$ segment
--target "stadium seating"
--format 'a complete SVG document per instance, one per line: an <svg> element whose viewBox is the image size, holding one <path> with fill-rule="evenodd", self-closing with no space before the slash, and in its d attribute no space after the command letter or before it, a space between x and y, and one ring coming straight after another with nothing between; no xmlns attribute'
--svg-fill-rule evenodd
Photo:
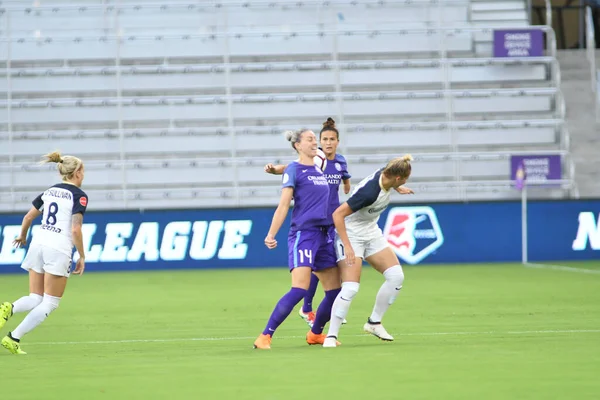
<svg viewBox="0 0 600 400"><path fill-rule="evenodd" d="M347 155L355 183L394 155L409 152L417 156L412 183L426 201L516 197L508 177L510 152L544 151L563 155L567 177L573 172L569 164L568 133L564 126L564 103L558 85L561 75L551 48L545 57L525 59L490 59L492 26L527 27L524 1L323 1L251 3L219 2L186 4L122 1L118 12L115 3L79 0L77 6L65 1L40 2L38 8L27 1L3 1L11 37L0 44L0 56L10 61L9 68L0 69L0 172L0 212L25 208L34 194L56 178L55 169L34 164L40 155L59 147L64 153L81 155L86 161L86 187L97 208L141 208L172 207L270 205L277 201L278 179L261 172L264 162L287 162L295 156L281 135L282 130L304 126L317 130L325 117L332 116L342 125L341 152ZM543 193L547 198L565 195L560 188Z"/></svg>
<svg viewBox="0 0 600 400"><path fill-rule="evenodd" d="M412 86L442 86L445 80L445 66L449 64L449 81L451 85L480 85L486 83L536 82L545 84L551 71L553 60L548 57L533 63L525 64L508 59L491 61L487 59L454 59L444 63L434 59L410 60L382 60L269 63L235 63L230 66L230 84L233 92L247 92L262 89L282 91L302 81L302 88L334 88L338 71L341 88ZM14 68L11 73L11 89L14 97L41 97L45 94L64 98L64 93L83 96L90 93L117 93L117 69L120 73L121 90L125 93L176 93L205 92L209 90L223 92L226 85L226 67L222 64L205 64L128 66L119 68L112 66L78 67ZM0 91L5 92L7 88L6 70L0 70Z"/></svg>

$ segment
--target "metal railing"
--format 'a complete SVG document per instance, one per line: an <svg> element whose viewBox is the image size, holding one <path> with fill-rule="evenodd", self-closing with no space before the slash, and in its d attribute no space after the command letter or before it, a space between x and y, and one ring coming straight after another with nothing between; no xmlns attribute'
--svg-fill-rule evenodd
<svg viewBox="0 0 600 400"><path fill-rule="evenodd" d="M252 31L244 31L224 25L224 31L201 33L197 32L156 34L150 31L128 35L119 22L119 10L200 9L199 3L149 4L125 4L71 5L28 7L0 7L5 23L4 36L0 36L0 44L6 46L7 52L5 75L7 86L6 101L0 101L0 105L6 106L8 145L12 149L15 134L11 116L14 108L28 105L37 107L96 104L94 99L17 100L12 98L12 81L16 69L12 65L11 49L19 44L28 43L46 44L72 42L82 43L99 41L115 43L114 65L103 69L117 75L117 94L115 98L98 100L100 105L113 105L119 108L135 99L122 94L121 74L128 68L121 64L122 47L124 43L151 41L203 39L208 40L224 39L220 65L226 76L225 96L159 96L146 101L165 102L169 105L187 101L190 97L202 98L208 101L218 98L227 104L227 126L223 128L232 141L232 162L236 158L235 139L237 130L233 108L234 100L251 99L269 99L275 97L298 96L294 94L258 95L238 95L231 92L231 74L233 66L229 41L245 37L272 37L291 38L308 36L321 38L333 36L336 46L329 62L336 73L336 92L329 95L339 105L338 119L341 131L346 129L342 107L344 100L353 94L342 92L340 81L340 68L338 40L340 36L364 35L371 36L425 35L439 40L438 61L445 72L442 91L406 91L402 96L412 93L442 95L446 100L446 120L444 126L452 139L454 153L451 158L460 157L456 140L456 131L460 122L456 120L451 95L457 92L452 86L449 74L452 67L461 62L470 63L481 62L482 59L460 61L449 57L447 41L449 37L466 34L493 34L494 27L479 28L468 25L448 25L439 11L437 21L432 21L432 26L424 28L389 29L347 29L340 25L309 31L299 29ZM68 34L55 35L51 32L40 32L33 36L15 35L10 16L16 12L32 13L41 12L59 13L63 11L85 13L92 10L101 11L113 19L112 28L101 34ZM556 37L551 25L552 11L548 0L546 11L548 26L535 27L546 33L547 45L545 61L551 60L553 89L535 89L541 93L557 93L555 118L562 120L565 114L564 100L558 88L560 83L560 70L556 61ZM119 138L119 161L122 168L122 184L121 193L126 209L130 190L127 179L125 141L126 131L119 111L118 126L115 132ZM291 3L281 0L270 0L261 2L217 1L205 5L217 9L225 9L233 7L280 7ZM333 10L332 5L350 4L372 6L384 4L378 0L355 1L350 3L346 0L305 0L300 3L295 3L290 7L311 6ZM460 4L465 5L470 2L461 0L403 0L399 1L389 0L385 4L425 5L443 10L446 5ZM465 187L485 187L487 183L463 181L458 167L454 171L454 182L441 184ZM520 89L483 89L464 91L489 95L518 93ZM529 62L533 59L490 60L489 63ZM14 157L11 152L8 166L12 171L15 166ZM11 192L15 198L14 175L11 175ZM563 138L562 150L568 149L568 137ZM235 173L234 178L235 193L240 193ZM488 182L492 187L500 182ZM227 23L227 11L223 14ZM177 67L165 65L166 69ZM307 92L306 97L315 95ZM344 141L340 150L344 151ZM505 26L497 29L510 29ZM369 93L359 94L368 97ZM409 60L414 63L419 60Z"/></svg>
<svg viewBox="0 0 600 400"><path fill-rule="evenodd" d="M587 6L585 12L586 38L586 56L590 66L590 76L591 88L595 101L595 109L596 121L600 123L600 97L599 78L600 72L596 67L596 57L595 53L596 51L595 30L592 11L591 7Z"/></svg>

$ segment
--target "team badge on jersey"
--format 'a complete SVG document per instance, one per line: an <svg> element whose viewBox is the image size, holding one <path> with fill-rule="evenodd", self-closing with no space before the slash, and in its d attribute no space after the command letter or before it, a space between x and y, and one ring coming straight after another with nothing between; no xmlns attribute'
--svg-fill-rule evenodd
<svg viewBox="0 0 600 400"><path fill-rule="evenodd" d="M336 162L335 165L335 167L337 171L341 171L342 169L341 164Z"/></svg>
<svg viewBox="0 0 600 400"><path fill-rule="evenodd" d="M389 210L383 233L390 246L401 259L410 264L417 264L443 245L444 239L435 211L430 207L417 206L419 207L396 207Z"/></svg>

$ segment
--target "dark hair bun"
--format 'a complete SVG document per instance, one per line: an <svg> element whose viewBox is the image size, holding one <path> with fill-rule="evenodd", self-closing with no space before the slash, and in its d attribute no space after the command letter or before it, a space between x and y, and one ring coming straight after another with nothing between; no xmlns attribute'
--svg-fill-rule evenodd
<svg viewBox="0 0 600 400"><path fill-rule="evenodd" d="M336 128L335 123L335 122L330 116L323 124L323 128Z"/></svg>

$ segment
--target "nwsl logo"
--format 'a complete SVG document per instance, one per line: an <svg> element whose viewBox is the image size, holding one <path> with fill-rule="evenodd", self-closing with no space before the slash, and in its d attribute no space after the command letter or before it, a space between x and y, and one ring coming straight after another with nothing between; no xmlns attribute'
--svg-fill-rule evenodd
<svg viewBox="0 0 600 400"><path fill-rule="evenodd" d="M430 207L395 207L390 210L388 214L384 229L384 234L390 246L399 257L406 262L411 264L415 264L420 262L436 250L443 244L444 240L442 232L434 210Z"/></svg>

